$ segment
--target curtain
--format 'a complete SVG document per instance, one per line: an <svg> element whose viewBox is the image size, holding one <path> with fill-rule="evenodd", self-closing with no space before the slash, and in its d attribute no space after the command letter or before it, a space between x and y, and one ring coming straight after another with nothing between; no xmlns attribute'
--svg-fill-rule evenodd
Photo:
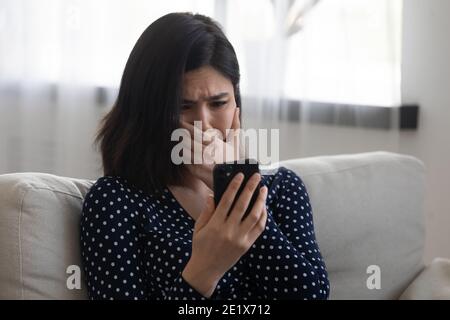
<svg viewBox="0 0 450 320"><path fill-rule="evenodd" d="M94 135L101 116L107 112L114 101L127 58L139 36L149 24L164 14L175 11L189 11L198 12L214 17L215 2L207 0L181 0L159 1L135 0L127 1L115 0L0 0L0 173L27 171L36 171L85 178L94 178L102 174L100 156L93 148Z"/></svg>
<svg viewBox="0 0 450 320"><path fill-rule="evenodd" d="M257 102L256 107L264 117L278 115L285 107L282 103L285 99L334 103L380 106L398 106L400 102L401 10L402 0L276 0L249 0L247 1L228 1L228 12L225 26L231 41L237 49L243 74L243 91L245 96L255 98ZM264 114L268 106L269 114Z"/></svg>
<svg viewBox="0 0 450 320"><path fill-rule="evenodd" d="M281 149L281 158L299 155L313 143L315 133L304 121L312 110L304 107L299 111L291 107L292 101L301 101L304 106L317 102L394 106L400 103L400 62L401 0L247 0L243 1L223 0L181 0L159 1L135 0L0 0L0 173L23 171L36 171L87 178L94 178L101 174L100 158L91 145L98 122L113 103L127 57L140 34L153 21L164 14L175 11L199 12L219 20L237 53L241 68L241 89L245 105L243 109L244 127L280 129ZM302 122L293 125L283 120Z"/></svg>

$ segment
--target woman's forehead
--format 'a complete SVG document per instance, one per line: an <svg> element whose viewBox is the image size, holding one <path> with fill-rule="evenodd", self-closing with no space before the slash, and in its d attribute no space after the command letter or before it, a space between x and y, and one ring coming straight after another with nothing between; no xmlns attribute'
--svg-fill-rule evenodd
<svg viewBox="0 0 450 320"><path fill-rule="evenodd" d="M183 94L184 98L192 100L207 99L226 92L232 95L233 91L233 86L230 80L225 77L220 73L211 67L207 66L185 73L183 80Z"/></svg>

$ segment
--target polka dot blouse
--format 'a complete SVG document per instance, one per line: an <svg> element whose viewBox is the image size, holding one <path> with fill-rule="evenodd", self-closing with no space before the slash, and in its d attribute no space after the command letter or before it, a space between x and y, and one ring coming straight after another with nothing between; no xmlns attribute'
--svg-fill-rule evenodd
<svg viewBox="0 0 450 320"><path fill-rule="evenodd" d="M157 195L148 195L120 177L105 176L98 179L85 196L81 221L81 253L88 291L89 299L111 299L200 300L207 299L187 283L181 274L191 254L192 238L195 222L177 201L168 188ZM222 277L210 299L328 299L330 289L326 267L317 244L314 231L312 211L307 191L301 179L292 171L281 166L274 174L262 176L262 183L268 187L267 207L268 217L265 229L256 241L234 266Z"/></svg>

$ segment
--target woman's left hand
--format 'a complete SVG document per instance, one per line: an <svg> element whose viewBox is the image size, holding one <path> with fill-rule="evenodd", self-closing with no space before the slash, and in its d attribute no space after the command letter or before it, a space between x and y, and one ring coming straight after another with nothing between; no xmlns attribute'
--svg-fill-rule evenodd
<svg viewBox="0 0 450 320"><path fill-rule="evenodd" d="M233 161L241 159L243 155L240 137L240 123L239 116L240 108L236 107L231 128L224 140L221 131L215 129L200 133L198 128L187 122L181 121L181 127L187 129L190 133L191 138L188 142L191 144L184 147L188 150L191 150L191 164L186 164L185 166L191 174L203 181L213 191L213 169L215 164ZM202 161L195 164L194 159ZM197 138L201 138L200 142Z"/></svg>

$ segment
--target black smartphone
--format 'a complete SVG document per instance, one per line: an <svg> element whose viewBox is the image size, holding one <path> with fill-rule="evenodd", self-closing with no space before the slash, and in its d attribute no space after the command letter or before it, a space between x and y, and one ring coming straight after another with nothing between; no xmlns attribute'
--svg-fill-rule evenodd
<svg viewBox="0 0 450 320"><path fill-rule="evenodd" d="M244 160L239 160L215 165L213 169L213 183L214 199L216 207L234 176L240 172L244 174L244 179L238 191L231 208L232 209L235 203L241 194L243 189L252 175L260 172L258 162L253 159L246 159ZM249 214L259 194L259 190L261 186L260 182L255 190L248 207L244 214L243 219Z"/></svg>

